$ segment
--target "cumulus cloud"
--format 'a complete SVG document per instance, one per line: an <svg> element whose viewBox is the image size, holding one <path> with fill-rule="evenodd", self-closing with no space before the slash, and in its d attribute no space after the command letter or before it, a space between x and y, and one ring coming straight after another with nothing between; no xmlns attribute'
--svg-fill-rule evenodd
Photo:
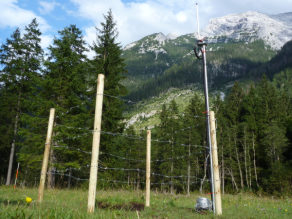
<svg viewBox="0 0 292 219"><path fill-rule="evenodd" d="M39 3L41 7L38 8L38 10L39 10L41 14L49 14L52 10L53 12L55 5L56 7L56 2L50 2L40 1Z"/></svg>
<svg viewBox="0 0 292 219"><path fill-rule="evenodd" d="M91 20L98 27L100 27L100 22L104 20L102 14L106 14L111 7L114 17L117 22L119 33L120 31L119 40L123 46L140 39L145 36L151 34L161 32L165 34L175 32L181 35L197 31L196 9L195 0L154 0L136 1L125 3L120 0L71 0L78 8L76 15ZM239 13L249 11L255 11L270 14L277 14L292 11L292 0L282 0L280 5L279 3L271 0L247 0L243 1L225 0L220 1L214 0L196 0L199 4L200 28L204 28L208 23L211 18L224 16L230 14ZM90 44L95 38L94 29L91 27L86 27L86 38Z"/></svg>
<svg viewBox="0 0 292 219"><path fill-rule="evenodd" d="M42 48L46 48L50 45L52 45L54 37L51 35L41 35L41 46Z"/></svg>
<svg viewBox="0 0 292 219"><path fill-rule="evenodd" d="M188 20L188 18L192 12L189 8L185 9L182 9L177 2L173 1L168 2L166 7L162 3L154 1L124 3L119 0L110 0L106 1L92 0L72 0L78 7L77 15L92 20L96 27L100 27L100 22L105 20L101 14L106 14L111 7L114 17L117 22L119 33L119 41L121 41L123 46L141 38L144 36L154 33L163 32L165 35L171 32L175 32L179 34L183 34L187 32L193 32L195 30L192 23L194 19ZM86 38L90 44L95 38L95 30L91 27L86 27ZM177 6L177 10L175 11L171 8ZM186 25L190 27L188 31L187 31ZM182 23L186 24L184 26L180 25Z"/></svg>
<svg viewBox="0 0 292 219"><path fill-rule="evenodd" d="M18 27L22 29L25 26L30 23L35 18L37 18L37 21L40 25L40 30L43 32L47 31L50 27L45 20L41 17L37 16L34 12L20 8L17 4L17 0L6 0L4 1L0 1L0 6L1 10L0 17L0 28L12 27L13 28Z"/></svg>

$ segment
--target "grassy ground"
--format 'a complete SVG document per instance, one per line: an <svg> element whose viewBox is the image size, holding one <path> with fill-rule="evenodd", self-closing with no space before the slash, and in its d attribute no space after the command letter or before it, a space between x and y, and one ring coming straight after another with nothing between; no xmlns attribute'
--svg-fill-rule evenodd
<svg viewBox="0 0 292 219"><path fill-rule="evenodd" d="M292 218L292 204L291 197L283 197L280 199L272 199L272 197L260 198L250 194L228 195L223 196L222 202L223 208L223 215L219 217L214 216L212 212L204 212L200 214L193 209L199 194L193 194L189 197L182 195L174 195L151 192L150 207L144 207L145 200L143 191L125 191L121 190L113 191L97 191L96 200L96 208L93 214L87 214L87 198L88 192L81 190L46 190L43 205L38 205L36 201L38 193L38 189L24 189L2 186L0 189L0 219L19 218L99 218L103 218L107 219L114 218L176 218L252 218ZM33 201L28 204L25 201L26 196L31 197Z"/></svg>

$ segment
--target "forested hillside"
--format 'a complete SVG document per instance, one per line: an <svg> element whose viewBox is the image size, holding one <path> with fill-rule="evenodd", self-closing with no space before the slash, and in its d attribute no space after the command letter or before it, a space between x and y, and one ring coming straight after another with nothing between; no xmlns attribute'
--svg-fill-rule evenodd
<svg viewBox="0 0 292 219"><path fill-rule="evenodd" d="M207 54L208 66L208 77L209 85L212 90L217 90L225 86L228 82L238 80L238 79L249 78L249 72L253 69L268 61L269 58L273 56L274 52L271 50L266 50L263 41L259 40L249 44L239 43L231 43L223 46L216 51L209 51ZM198 88L203 83L202 70L202 62L196 59L194 55L191 55L180 64L176 64L164 71L163 75L158 76L154 78L154 77L144 82L139 83L135 83L136 87L130 87L130 91L129 98L140 100L155 96L171 87L183 88L192 84L198 84Z"/></svg>

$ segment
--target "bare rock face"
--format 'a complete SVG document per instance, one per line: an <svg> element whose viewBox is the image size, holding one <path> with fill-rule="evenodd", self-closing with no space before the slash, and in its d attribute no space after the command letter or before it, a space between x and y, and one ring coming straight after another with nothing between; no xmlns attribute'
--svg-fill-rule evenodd
<svg viewBox="0 0 292 219"><path fill-rule="evenodd" d="M223 17L211 19L209 23L206 27L200 34L203 37L207 37L206 41L210 43L224 42L226 43L230 41L240 41L251 42L257 38L263 39L271 48L278 50L287 42L292 39L292 13L287 13L276 15L268 15L251 11L249 11L244 13L228 15ZM193 35L197 36L197 32Z"/></svg>

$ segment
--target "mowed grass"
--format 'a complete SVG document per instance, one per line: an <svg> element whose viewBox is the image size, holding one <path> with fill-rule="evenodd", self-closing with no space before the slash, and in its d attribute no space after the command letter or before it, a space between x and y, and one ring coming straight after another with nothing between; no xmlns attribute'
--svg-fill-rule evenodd
<svg viewBox="0 0 292 219"><path fill-rule="evenodd" d="M272 199L272 197L258 197L250 193L246 194L232 195L224 195L222 199L223 211L223 216L214 216L212 212L202 212L205 214L200 214L194 210L194 206L199 196L210 198L210 195L191 194L189 197L181 194L175 195L151 192L150 207L146 207L137 211L128 207L134 204L145 204L145 192L141 191L111 190L98 190L96 197L96 205L95 212L91 214L87 213L87 203L88 191L74 189L70 190L60 190L56 189L50 190L45 190L44 201L40 206L36 201L38 194L38 189L25 189L2 186L0 188L0 219L19 218L99 218L104 218L108 219L113 218L171 218L252 218L292 218L292 204L291 197L283 197L279 199ZM33 201L28 204L25 201L26 196L31 197Z"/></svg>

